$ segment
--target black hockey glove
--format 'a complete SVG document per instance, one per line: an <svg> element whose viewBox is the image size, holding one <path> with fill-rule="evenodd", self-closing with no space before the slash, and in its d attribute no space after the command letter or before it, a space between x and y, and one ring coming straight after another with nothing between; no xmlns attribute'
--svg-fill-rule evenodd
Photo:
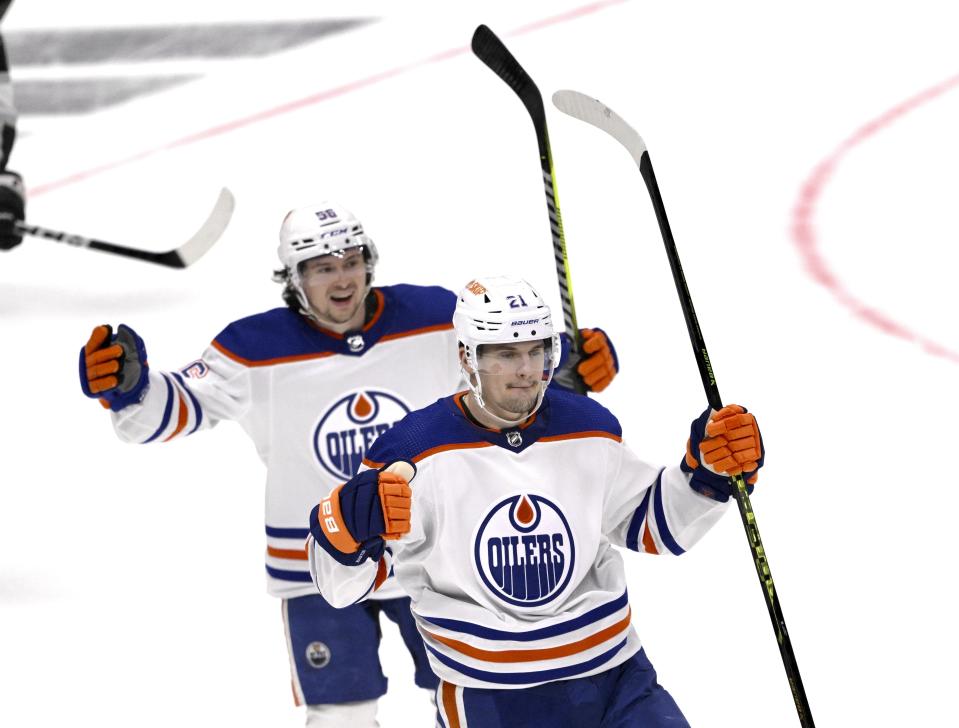
<svg viewBox="0 0 959 728"><path fill-rule="evenodd" d="M15 172L9 171L0 172L0 250L8 250L22 243L22 235L14 230L15 221L23 221L25 212L24 188L21 176Z"/></svg>

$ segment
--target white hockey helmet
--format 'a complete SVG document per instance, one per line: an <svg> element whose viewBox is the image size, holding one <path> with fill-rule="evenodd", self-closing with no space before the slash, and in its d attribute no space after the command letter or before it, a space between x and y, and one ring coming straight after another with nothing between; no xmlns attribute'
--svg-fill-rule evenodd
<svg viewBox="0 0 959 728"><path fill-rule="evenodd" d="M284 217L279 234L278 256L287 273L289 282L295 292L304 312L309 312L309 304L302 287L300 271L302 262L317 257L327 255L342 256L345 251L354 248L362 248L367 270L367 286L371 284L379 253L372 239L365 234L361 222L347 209L334 202L324 201L317 204L292 210Z"/></svg>
<svg viewBox="0 0 959 728"><path fill-rule="evenodd" d="M454 329L459 342L464 348L467 363L474 373L480 371L479 350L483 344L503 344L547 340L542 383L533 411L539 408L546 389L559 362L561 351L560 339L554 328L549 307L528 282L515 278L498 276L477 278L469 282L459 293L453 319ZM485 409L480 378L463 368L463 374L478 404ZM519 420L514 422L504 421L506 425L518 424Z"/></svg>

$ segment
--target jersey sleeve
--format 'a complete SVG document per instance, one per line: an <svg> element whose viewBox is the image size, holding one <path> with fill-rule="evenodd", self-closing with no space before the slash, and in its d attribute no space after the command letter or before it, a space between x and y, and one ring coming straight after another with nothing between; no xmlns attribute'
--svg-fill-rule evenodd
<svg viewBox="0 0 959 728"><path fill-rule="evenodd" d="M307 550L309 557L310 573L317 588L325 600L335 608L343 608L364 600L384 583L392 570L392 548L387 547L378 561L368 560L360 565L350 566L341 564L317 544L312 532L307 541Z"/></svg>
<svg viewBox="0 0 959 728"><path fill-rule="evenodd" d="M215 426L220 420L239 420L249 408L252 402L251 379L248 367L224 355L212 345L207 349L202 358L179 371L149 371L149 388L144 398L138 405L132 405L112 414L114 429L121 440L136 443L164 442Z"/></svg>
<svg viewBox="0 0 959 728"><path fill-rule="evenodd" d="M623 442L610 443L609 471L611 475L607 492L607 506L604 513L604 531L614 544L647 553L680 555L693 546L719 519L728 505L703 496L690 487L689 478L678 465L664 468L653 466L643 461Z"/></svg>

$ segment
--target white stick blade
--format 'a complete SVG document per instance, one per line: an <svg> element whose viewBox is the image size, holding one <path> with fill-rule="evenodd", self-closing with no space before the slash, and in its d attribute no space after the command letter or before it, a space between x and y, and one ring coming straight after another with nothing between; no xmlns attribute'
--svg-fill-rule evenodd
<svg viewBox="0 0 959 728"><path fill-rule="evenodd" d="M639 165L643 154L647 148L641 136L610 108L598 100L579 92L570 90L559 90L552 95L553 105L562 112L596 127L606 132L627 148L637 165Z"/></svg>
<svg viewBox="0 0 959 728"><path fill-rule="evenodd" d="M184 267L190 266L206 253L221 236L225 230L232 216L235 206L235 199L230 190L224 187L221 191L212 211L200 229L193 235L191 239L175 250Z"/></svg>

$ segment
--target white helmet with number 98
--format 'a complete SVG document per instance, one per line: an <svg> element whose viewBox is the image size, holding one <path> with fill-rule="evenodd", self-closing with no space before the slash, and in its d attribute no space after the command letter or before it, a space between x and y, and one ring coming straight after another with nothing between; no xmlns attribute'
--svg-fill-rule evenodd
<svg viewBox="0 0 959 728"><path fill-rule="evenodd" d="M288 212L282 223L279 236L278 256L283 266L282 277L292 288L304 312L308 312L310 307L302 285L301 264L307 260L326 255L341 257L346 250L357 248L362 250L367 270L367 286L371 284L379 253L371 238L365 234L361 222L347 209L334 202L325 201L314 205L295 209Z"/></svg>
<svg viewBox="0 0 959 728"><path fill-rule="evenodd" d="M462 367L468 385L479 406L506 426L517 424L539 408L546 389L559 362L561 351L560 338L554 329L549 307L529 283L521 279L500 276L479 278L469 282L459 293L453 319L454 329L458 340L464 349L466 366ZM484 400L481 380L478 374L481 370L481 354L483 345L501 345L542 340L544 343L543 371L538 393L531 410L518 420L506 420L490 412Z"/></svg>

